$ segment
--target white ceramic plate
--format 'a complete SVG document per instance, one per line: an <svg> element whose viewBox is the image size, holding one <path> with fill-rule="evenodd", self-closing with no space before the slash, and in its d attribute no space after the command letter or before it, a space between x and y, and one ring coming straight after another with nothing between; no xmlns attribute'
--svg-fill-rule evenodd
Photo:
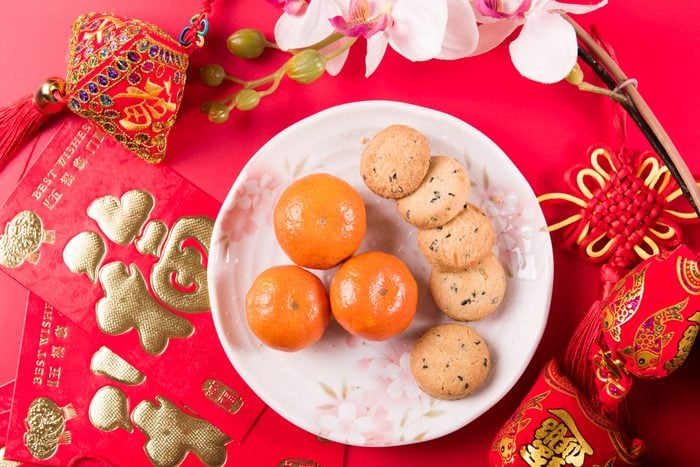
<svg viewBox="0 0 700 467"><path fill-rule="evenodd" d="M214 321L222 345L238 373L269 406L297 426L328 439L352 445L383 446L407 444L441 437L466 425L498 402L520 378L540 341L547 320L552 286L553 267L551 244L545 220L529 184L504 153L491 140L465 122L441 112L398 102L368 101L338 106L311 116L282 131L257 152L239 175L226 199L216 221L209 261L209 287ZM416 230L400 219L393 201L382 199L370 192L362 182L358 166L363 143L383 127L398 123L410 125L427 136L434 154L452 155L467 167L474 187L470 199L488 213L498 235L494 249L509 273L507 294L499 311L482 320L469 324L488 342L493 364L492 371L481 388L460 401L440 401L423 394L412 380L408 357L413 342L428 327L449 320L437 310L428 289L429 267L417 249ZM256 276L268 266L291 263L276 242L271 216L277 197L290 182L312 172L329 172L349 182L362 196L367 206L367 235L359 251L382 250L401 257L417 279L420 299L416 318L407 331L386 342L371 342L352 337L333 321L319 343L293 354L265 348L251 333L246 321L244 305L246 292ZM315 271L327 286L335 270Z"/></svg>

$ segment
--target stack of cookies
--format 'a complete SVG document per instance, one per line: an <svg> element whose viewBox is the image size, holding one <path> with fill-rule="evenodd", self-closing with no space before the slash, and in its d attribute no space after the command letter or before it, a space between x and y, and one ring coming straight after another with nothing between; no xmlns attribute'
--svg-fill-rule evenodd
<svg viewBox="0 0 700 467"><path fill-rule="evenodd" d="M450 318L460 321L471 321L480 319L496 310L504 297L506 286L505 272L499 261L492 252L495 236L491 223L483 211L468 201L471 187L466 170L455 158L442 155L433 156L427 139L419 131L404 125L392 125L380 131L366 145L361 158L360 169L363 180L369 189L380 196L396 200L398 211L405 221L417 227L419 247L427 262L431 265L430 289L436 305ZM412 352L411 361L413 375L421 389L432 396L443 399L458 399L470 394L483 382L490 368L490 360L487 348L481 337L465 325L445 324L430 329L418 340Z"/></svg>

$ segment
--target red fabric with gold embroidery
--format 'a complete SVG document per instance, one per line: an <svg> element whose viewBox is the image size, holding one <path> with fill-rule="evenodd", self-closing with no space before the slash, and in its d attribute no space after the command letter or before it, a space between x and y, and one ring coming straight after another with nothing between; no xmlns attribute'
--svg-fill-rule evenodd
<svg viewBox="0 0 700 467"><path fill-rule="evenodd" d="M635 376L647 378L658 378L666 376L679 367L686 359L698 333L700 317L700 270L694 253L685 246L681 246L672 252L653 257L640 264L615 286L603 303L602 314L603 346L610 350L613 358L621 361L625 371Z"/></svg>
<svg viewBox="0 0 700 467"><path fill-rule="evenodd" d="M188 57L182 46L159 28L146 22L105 14L91 13L79 17L74 24L69 47L69 66L66 83L66 101L68 108L77 114L93 121L127 148L149 162L159 162L165 155L168 134L175 121L184 90Z"/></svg>
<svg viewBox="0 0 700 467"><path fill-rule="evenodd" d="M638 440L628 440L611 420L597 414L573 384L561 373L555 360L550 360L536 382L519 407L497 434L489 454L489 464L493 466L558 465L593 465L606 466L638 463L645 450L643 443Z"/></svg>

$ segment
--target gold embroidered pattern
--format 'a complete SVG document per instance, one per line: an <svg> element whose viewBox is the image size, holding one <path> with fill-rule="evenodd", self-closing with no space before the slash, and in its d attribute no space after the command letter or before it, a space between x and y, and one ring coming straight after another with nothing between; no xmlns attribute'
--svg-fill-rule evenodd
<svg viewBox="0 0 700 467"><path fill-rule="evenodd" d="M184 217L177 220L172 228L160 259L151 271L151 284L156 295L168 306L179 311L195 313L209 310L210 306L207 285L207 273L203 253L193 246L185 246L186 240L194 239L208 257L213 227L213 219L202 216L199 217Z"/></svg>
<svg viewBox="0 0 700 467"><path fill-rule="evenodd" d="M700 269L697 262L691 259L682 257L678 257L676 265L678 278L679 282L685 291L692 295L700 295Z"/></svg>
<svg viewBox="0 0 700 467"><path fill-rule="evenodd" d="M188 452L192 452L205 464L211 466L219 466L225 463L227 455L225 446L231 439L207 421L186 414L166 398L157 395L158 407L152 401L143 401L136 406L132 413L132 419L134 423L146 436L148 440L145 446L145 450L150 460L157 466L178 465L184 458Z"/></svg>
<svg viewBox="0 0 700 467"><path fill-rule="evenodd" d="M152 220L145 227L143 235L135 241L136 250L145 255L149 254L156 257L160 257L160 251L168 232L168 227L161 220Z"/></svg>
<svg viewBox="0 0 700 467"><path fill-rule="evenodd" d="M144 279L139 269L133 263L128 269L122 262L113 262L106 265L100 270L99 279L104 292L104 297L97 302L96 309L98 326L104 332L110 335L120 335L134 328L138 333L142 348L152 355L159 355L164 351L170 338L185 338L190 336L194 330L192 324L187 320L169 311L161 306L151 297Z"/></svg>
<svg viewBox="0 0 700 467"><path fill-rule="evenodd" d="M28 449L32 456L38 459L47 459L53 456L57 451L59 444L69 444L71 440L70 432L65 430L66 422L77 415L71 403L62 408L49 398L39 397L30 404L25 421L26 431L24 435L24 444Z"/></svg>
<svg viewBox="0 0 700 467"><path fill-rule="evenodd" d="M105 346L102 346L96 351L91 360L90 367L91 372L96 375L103 375L108 377L115 381L128 385L140 385L145 379L145 375L139 371L126 361Z"/></svg>
<svg viewBox="0 0 700 467"><path fill-rule="evenodd" d="M693 316L688 319L691 323L684 332L683 335L678 344L678 351L675 357L665 363L664 368L670 373L679 368L687 358L693 346L700 329L700 312L696 312Z"/></svg>
<svg viewBox="0 0 700 467"><path fill-rule="evenodd" d="M535 436L531 443L521 448L519 453L521 457L527 464L532 466L555 465L572 465L578 467L585 465L585 457L593 455L594 451L578 429L572 416L565 409L549 409L548 412L555 416L543 420L540 427L534 432Z"/></svg>
<svg viewBox="0 0 700 467"><path fill-rule="evenodd" d="M88 413L91 424L96 428L104 432L110 432L122 427L128 432L132 432L133 428L129 420L128 402L124 393L118 388L111 386L106 386L99 389L93 397L90 403Z"/></svg>
<svg viewBox="0 0 700 467"><path fill-rule="evenodd" d="M55 231L45 231L40 217L35 213L31 211L22 211L15 215L5 226L4 234L0 236L0 265L9 268L15 268L20 266L26 261L32 264L37 264L39 260L40 254L38 251L42 243L54 244L55 236Z"/></svg>
<svg viewBox="0 0 700 467"><path fill-rule="evenodd" d="M644 293L644 286L645 274L648 267L647 265L638 273L632 273L632 286L628 289L622 287L617 294L614 300L605 307L602 312L603 319L602 320L603 331L608 333L615 341L620 342L621 325L630 320L639 309ZM626 279L619 283L624 283Z"/></svg>
<svg viewBox="0 0 700 467"><path fill-rule="evenodd" d="M102 232L112 241L121 245L127 245L132 242L146 222L154 206L154 199L152 195L142 190L131 190L122 195L121 200L109 195L94 200L87 209L88 216L97 222Z"/></svg>
<svg viewBox="0 0 700 467"><path fill-rule="evenodd" d="M106 246L103 238L97 233L90 231L86 231L78 234L69 241L64 248L63 253L63 259L65 264L72 273L78 274L85 273L92 283L96 282L99 268L106 254Z"/></svg>
<svg viewBox="0 0 700 467"><path fill-rule="evenodd" d="M687 298L676 304L665 308L648 317L638 328L635 334L633 344L622 349L622 353L629 356L633 356L633 360L636 367L643 370L654 369L660 364L659 360L664 349L673 338L674 332L664 333L666 329L666 324L670 321L683 321L683 316L679 313L687 306L689 299Z"/></svg>

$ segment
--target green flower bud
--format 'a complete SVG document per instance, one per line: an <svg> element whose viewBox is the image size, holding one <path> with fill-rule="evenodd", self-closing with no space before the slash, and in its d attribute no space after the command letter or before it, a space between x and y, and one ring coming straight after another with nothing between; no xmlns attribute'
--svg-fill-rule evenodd
<svg viewBox="0 0 700 467"><path fill-rule="evenodd" d="M253 59L259 57L264 51L267 45L267 41L264 35L259 31L252 29L242 29L235 32L227 39L226 44L229 51L240 58Z"/></svg>
<svg viewBox="0 0 700 467"><path fill-rule="evenodd" d="M286 65L286 73L289 78L301 84L308 84L316 80L324 73L326 65L326 60L320 52L314 49L306 49L291 57Z"/></svg>
<svg viewBox="0 0 700 467"><path fill-rule="evenodd" d="M583 70L577 62L572 69L564 79L571 84L572 84L577 86L583 82L584 76Z"/></svg>
<svg viewBox="0 0 700 467"><path fill-rule="evenodd" d="M226 74L222 66L217 64L210 64L203 66L200 70L200 76L205 85L212 86L217 86L221 84Z"/></svg>
<svg viewBox="0 0 700 467"><path fill-rule="evenodd" d="M215 103L209 108L208 115L208 120L213 123L217 123L220 124L226 122L229 116L230 110L226 105L219 103Z"/></svg>
<svg viewBox="0 0 700 467"><path fill-rule="evenodd" d="M252 89L241 89L236 95L235 100L235 104L237 108L243 111L251 110L258 106L261 98L260 93Z"/></svg>

